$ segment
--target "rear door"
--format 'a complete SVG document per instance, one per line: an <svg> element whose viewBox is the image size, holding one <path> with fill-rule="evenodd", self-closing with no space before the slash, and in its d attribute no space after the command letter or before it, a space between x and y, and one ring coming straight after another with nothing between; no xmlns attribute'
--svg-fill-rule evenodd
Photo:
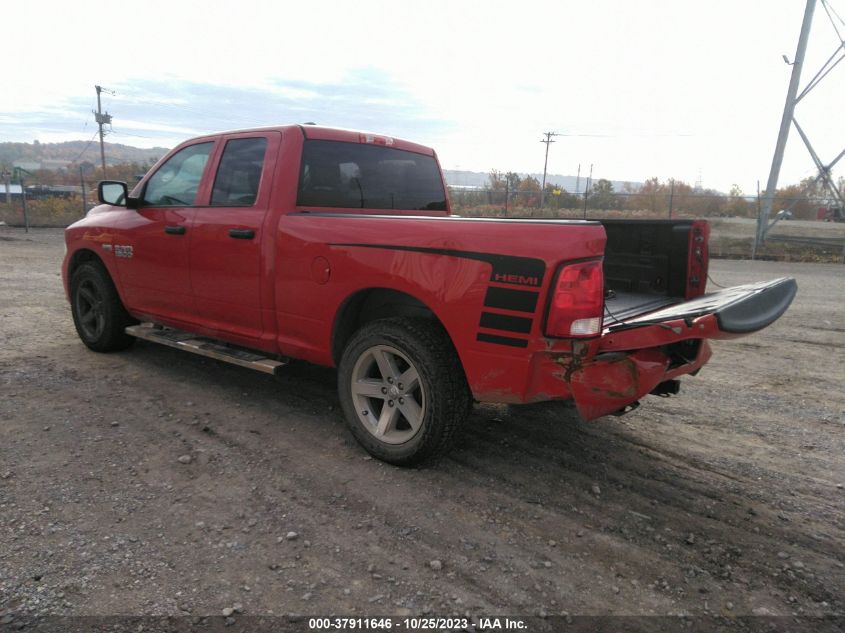
<svg viewBox="0 0 845 633"><path fill-rule="evenodd" d="M212 167L214 178L208 206L195 209L190 246L190 275L194 298L201 325L246 342L260 338L263 331L261 289L262 259L262 240L266 229L264 224L269 208L274 163L281 141L281 134L275 131L227 135L222 138L223 147Z"/></svg>

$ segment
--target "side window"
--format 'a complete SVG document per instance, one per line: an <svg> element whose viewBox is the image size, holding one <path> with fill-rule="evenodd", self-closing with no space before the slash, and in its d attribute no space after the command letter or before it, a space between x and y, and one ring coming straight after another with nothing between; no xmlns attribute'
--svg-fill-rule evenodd
<svg viewBox="0 0 845 633"><path fill-rule="evenodd" d="M189 146L181 150L168 159L148 181L144 193L143 204L158 206L189 206L194 205L204 169L214 144L212 141Z"/></svg>
<svg viewBox="0 0 845 633"><path fill-rule="evenodd" d="M267 144L267 139L262 137L252 138L234 139L227 141L216 175L212 194L211 205L216 206L250 206L254 204L257 198Z"/></svg>

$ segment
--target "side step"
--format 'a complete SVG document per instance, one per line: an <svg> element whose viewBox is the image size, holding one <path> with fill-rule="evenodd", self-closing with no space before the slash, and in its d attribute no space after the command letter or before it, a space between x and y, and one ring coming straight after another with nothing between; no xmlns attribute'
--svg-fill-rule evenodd
<svg viewBox="0 0 845 633"><path fill-rule="evenodd" d="M130 335L142 339L211 358L270 374L276 374L278 369L286 364L286 361L270 358L260 353L212 339L179 330L163 327L150 323L125 327L125 332Z"/></svg>

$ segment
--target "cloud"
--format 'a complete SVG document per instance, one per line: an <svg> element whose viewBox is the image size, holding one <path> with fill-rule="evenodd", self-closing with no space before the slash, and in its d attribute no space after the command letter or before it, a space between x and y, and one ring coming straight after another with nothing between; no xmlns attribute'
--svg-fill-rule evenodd
<svg viewBox="0 0 845 633"><path fill-rule="evenodd" d="M332 126L366 129L419 140L422 135L445 129L446 123L430 119L410 95L387 76L375 69L363 69L351 73L340 83L318 83L298 81L275 81L257 87L181 81L168 78L153 80L140 78L112 84L109 93L102 93L102 105L113 117L109 132L116 140L140 146L172 145L192 136L224 130L310 121ZM21 113L3 115L0 119L0 134L3 138L21 140L67 138L75 136L71 130L78 129L77 138L96 129L90 114L90 99L86 97L69 97L59 106L44 106Z"/></svg>
<svg viewBox="0 0 845 633"><path fill-rule="evenodd" d="M80 0L74 3L52 3L37 17L37 45L31 29L6 29L3 46L9 51L26 51L26 63L6 65L0 99L0 139L39 139L58 132L90 137L95 84L106 85L118 94L102 96L114 120L114 136L138 144L172 143L199 131L312 120L324 124L367 129L435 146L445 166L539 172L544 158L539 139L543 131L607 133L608 137L566 137L551 147L548 166L557 172L574 173L578 165L596 164L596 174L620 180L642 180L652 175L695 181L701 168L706 186L728 187L735 181L750 191L768 172L790 70L779 57L794 51L804 3L790 2L762 14L757 3L713 0L709 3L613 0L573 3L533 0L518 3L370 0L288 3L266 0L228 2L149 0L140 12L132 3L112 3L108 8L109 28L97 28L95 37L80 38L68 25L103 13L102 1ZM842 64L800 106L797 115L826 159L840 151L845 125L836 108L845 92ZM806 82L839 42L818 9L805 64ZM794 132L784 162L782 182L795 181L811 164ZM10 24L31 24L31 3L17 2L5 7L4 20ZM695 135L688 137L662 136L674 130Z"/></svg>

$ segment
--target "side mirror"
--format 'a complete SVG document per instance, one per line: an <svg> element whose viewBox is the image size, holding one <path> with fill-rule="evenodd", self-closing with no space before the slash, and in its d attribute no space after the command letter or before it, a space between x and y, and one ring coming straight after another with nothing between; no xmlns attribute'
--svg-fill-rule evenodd
<svg viewBox="0 0 845 633"><path fill-rule="evenodd" d="M126 206L126 201L128 196L126 183L117 181L100 181L97 188L98 194L98 199L100 203L108 204L118 206Z"/></svg>
<svg viewBox="0 0 845 633"><path fill-rule="evenodd" d="M116 206L124 206L131 209L138 208L139 199L128 196L127 187L126 183L119 181L102 181L98 183L98 199L100 203L108 204Z"/></svg>

